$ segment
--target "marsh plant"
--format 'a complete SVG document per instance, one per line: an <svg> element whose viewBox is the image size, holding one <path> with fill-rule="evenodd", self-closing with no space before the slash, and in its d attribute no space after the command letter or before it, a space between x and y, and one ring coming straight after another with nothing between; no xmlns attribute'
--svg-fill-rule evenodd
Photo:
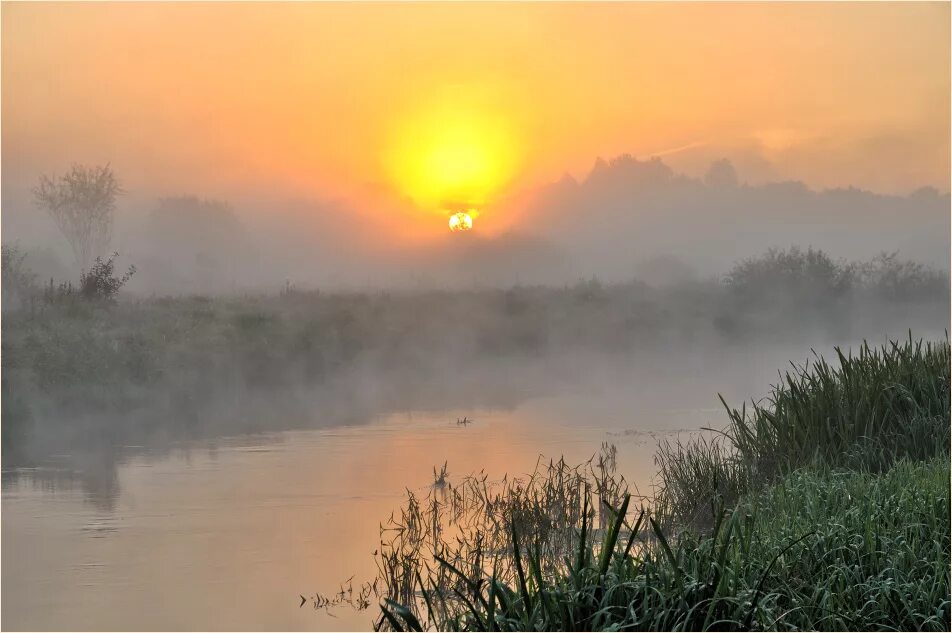
<svg viewBox="0 0 952 633"><path fill-rule="evenodd" d="M667 631L716 630L948 630L950 622L949 581L949 456L918 463L903 459L886 473L799 471L729 511L712 503L712 528L704 537L688 530L670 537L644 508L630 516L630 499L626 495L607 530L593 532L589 515L583 512L574 555L566 557L555 574L544 571L544 555L534 537L511 526L509 555L516 578L506 580L495 567L490 571L465 569L438 555L435 560L442 571L419 575L412 603L384 599L377 628L396 630L644 630Z"/></svg>
<svg viewBox="0 0 952 633"><path fill-rule="evenodd" d="M538 548L540 571L550 575L560 568L565 557L573 555L577 547L577 531L585 524L592 530L605 529L609 524L608 508L616 505L629 493L627 481L617 474L613 447L605 445L599 455L580 465L569 465L563 460L543 462L541 458L533 472L526 477L492 481L485 472L467 476L454 485L445 481L445 467L426 496L408 491L406 504L381 527L381 546L377 558L382 597L407 604L417 601L420 578L428 578L444 593L462 590L461 579L452 568L478 575L494 569L497 578L513 582L518 576L511 536L513 530L532 537Z"/></svg>
<svg viewBox="0 0 952 633"><path fill-rule="evenodd" d="M617 472L616 447L605 443L598 454L582 464L571 465L563 459L546 461L541 455L530 475L491 480L485 471L468 475L453 483L445 465L434 469L434 482L423 495L407 489L405 504L380 526L380 546L375 555L378 572L375 582L360 587L357 600L332 596L315 596L314 607L326 607L344 602L360 608L369 596L410 606L414 613L421 613L429 598L465 594L467 583L460 571L478 577L493 573L499 581L516 582L521 572L515 556L518 546L510 539L514 531L532 539L540 573L550 576L562 570L564 559L577 557L580 530L588 545L612 526L616 515L613 509L633 496L627 480ZM451 605L441 605L444 617L450 613Z"/></svg>

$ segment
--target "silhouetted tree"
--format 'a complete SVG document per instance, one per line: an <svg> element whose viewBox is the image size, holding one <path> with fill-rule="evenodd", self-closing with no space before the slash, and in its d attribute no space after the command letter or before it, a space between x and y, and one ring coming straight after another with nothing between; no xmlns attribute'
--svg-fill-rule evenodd
<svg viewBox="0 0 952 633"><path fill-rule="evenodd" d="M822 301L841 296L851 288L856 276L854 266L834 260L822 250L810 248L806 251L793 247L788 250L770 249L762 256L747 258L736 264L726 275L725 282L734 291L747 298L757 298L761 300L782 296L791 301L804 300Z"/></svg>
<svg viewBox="0 0 952 633"><path fill-rule="evenodd" d="M246 232L231 206L227 202L200 198L193 196L181 196L160 199L158 205L151 213L148 220L150 243L153 255L165 263L165 272L176 271L189 277L194 289L210 290L232 281L236 265L241 258L248 257L250 241Z"/></svg>
<svg viewBox="0 0 952 633"><path fill-rule="evenodd" d="M868 262L857 265L858 275L869 289L886 299L899 301L916 299L927 296L940 296L944 292L948 292L949 284L948 275L917 262L899 259L898 252L883 252Z"/></svg>
<svg viewBox="0 0 952 633"><path fill-rule="evenodd" d="M718 160L712 162L704 178L705 184L711 187L726 189L729 188L736 188L739 183L737 172L733 165L727 158Z"/></svg>
<svg viewBox="0 0 952 633"><path fill-rule="evenodd" d="M79 267L85 270L90 263L105 250L111 238L116 198L122 191L110 165L90 167L75 165L60 179L41 176L39 184L33 191L37 205L47 211L68 242Z"/></svg>

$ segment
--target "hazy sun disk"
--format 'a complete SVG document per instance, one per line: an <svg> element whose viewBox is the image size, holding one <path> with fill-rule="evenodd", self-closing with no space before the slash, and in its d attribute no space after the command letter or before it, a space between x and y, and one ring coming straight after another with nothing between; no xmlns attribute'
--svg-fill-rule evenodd
<svg viewBox="0 0 952 633"><path fill-rule="evenodd" d="M473 219L467 212L458 212L449 217L449 226L450 230L455 232L462 231L468 231L472 229L473 225Z"/></svg>
<svg viewBox="0 0 952 633"><path fill-rule="evenodd" d="M387 157L388 168L395 183L401 192L423 206L436 210L445 206L449 201L475 205L482 205L495 194L514 176L517 166L517 148L504 117L466 105L445 105L422 113L401 125Z"/></svg>

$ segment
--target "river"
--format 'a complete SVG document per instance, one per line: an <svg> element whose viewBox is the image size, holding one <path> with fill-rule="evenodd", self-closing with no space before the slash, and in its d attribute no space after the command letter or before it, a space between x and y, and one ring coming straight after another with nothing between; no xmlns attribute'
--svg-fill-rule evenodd
<svg viewBox="0 0 952 633"><path fill-rule="evenodd" d="M126 630L230 629L239 630L368 629L377 611L315 609L310 601L301 606L301 595L333 594L352 576L355 584L372 578L380 523L399 507L407 488L424 491L433 480L433 467L447 462L451 479L484 468L492 478L529 473L541 455L581 462L596 454L604 441L617 445L619 470L644 493L650 493L656 441L708 425L722 426L726 419L715 394L719 392L739 406L741 398L763 395L788 359L806 359L808 347L682 353L675 362L659 364L656 358L636 358L575 373L553 393L533 393L499 406L419 408L372 416L360 423L178 442L161 449L116 446L106 467L91 457L82 468L68 455L54 455L30 468L4 469L2 507L3 629ZM464 415L472 424L456 424Z"/></svg>

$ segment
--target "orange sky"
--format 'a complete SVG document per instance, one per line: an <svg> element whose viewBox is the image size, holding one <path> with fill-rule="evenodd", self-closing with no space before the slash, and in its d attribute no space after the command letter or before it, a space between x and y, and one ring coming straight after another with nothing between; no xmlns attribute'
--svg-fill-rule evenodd
<svg viewBox="0 0 952 633"><path fill-rule="evenodd" d="M105 4L5 3L2 7L2 120L4 187L34 181L40 172L63 171L70 162L112 162L128 189L160 195L187 193L226 197L240 191L279 191L297 195L343 195L368 200L372 196L409 195L408 156L438 111L480 121L470 136L488 139L493 162L490 197L532 188L568 173L583 175L596 159L628 152L640 157L687 146L664 157L675 168L699 175L713 157L730 156L747 180L799 178L816 187L852 184L873 190L905 192L924 184L949 189L949 4L850 3L834 4L407 4L109 3Z"/></svg>

